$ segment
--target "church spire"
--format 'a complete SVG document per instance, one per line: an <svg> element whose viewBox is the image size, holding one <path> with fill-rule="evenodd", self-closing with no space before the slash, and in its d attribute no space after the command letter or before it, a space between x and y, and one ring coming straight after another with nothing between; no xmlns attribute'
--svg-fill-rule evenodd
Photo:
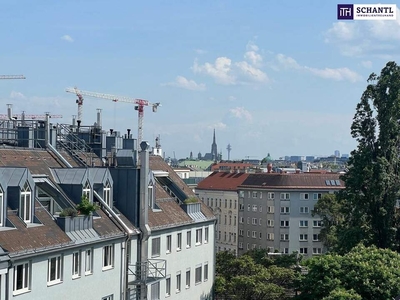
<svg viewBox="0 0 400 300"><path fill-rule="evenodd" d="M213 138L213 142L211 148L211 152L212 158L214 161L218 161L218 154L216 140L215 127L214 129Z"/></svg>

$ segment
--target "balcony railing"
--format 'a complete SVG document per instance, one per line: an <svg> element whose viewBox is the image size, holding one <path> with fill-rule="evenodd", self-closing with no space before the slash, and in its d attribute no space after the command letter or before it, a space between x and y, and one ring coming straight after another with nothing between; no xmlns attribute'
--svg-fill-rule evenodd
<svg viewBox="0 0 400 300"><path fill-rule="evenodd" d="M158 259L150 259L145 262L134 264L128 266L129 273L128 282L129 285L138 285L152 283L162 280L166 277L166 260Z"/></svg>

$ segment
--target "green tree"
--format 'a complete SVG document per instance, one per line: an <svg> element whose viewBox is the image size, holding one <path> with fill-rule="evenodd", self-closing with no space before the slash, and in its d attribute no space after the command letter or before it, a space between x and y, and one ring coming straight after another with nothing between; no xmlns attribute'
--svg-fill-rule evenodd
<svg viewBox="0 0 400 300"><path fill-rule="evenodd" d="M348 163L349 169L342 178L345 182L346 188L337 195L337 201L325 212L332 212L339 208L339 224L327 224L325 235L326 242L341 253L345 253L360 242L366 245L375 245L381 248L389 248L398 251L400 233L397 229L400 225L398 212L395 207L396 201L399 197L400 177L399 151L400 147L400 67L394 62L388 62L379 75L371 74L368 80L368 86L362 95L361 100L358 104L351 128L351 133L358 143L357 148L352 152Z"/></svg>
<svg viewBox="0 0 400 300"><path fill-rule="evenodd" d="M400 254L389 249L381 249L374 246L366 247L360 244L352 249L350 252L342 256L337 254L330 254L319 257L315 257L305 262L309 272L302 278L300 288L301 294L296 298L303 300L325 299L326 300L340 299L353 300L359 299L386 300L396 297L400 292Z"/></svg>
<svg viewBox="0 0 400 300"><path fill-rule="evenodd" d="M217 253L216 263L216 270L215 291L217 299L243 300L261 300L265 299L274 300L289 299L296 276L295 271L291 268L284 268L273 265L265 266L256 262L252 255L257 256L257 260L262 261L262 251L258 252L254 251L251 255L244 255L237 257L228 252L221 252Z"/></svg>

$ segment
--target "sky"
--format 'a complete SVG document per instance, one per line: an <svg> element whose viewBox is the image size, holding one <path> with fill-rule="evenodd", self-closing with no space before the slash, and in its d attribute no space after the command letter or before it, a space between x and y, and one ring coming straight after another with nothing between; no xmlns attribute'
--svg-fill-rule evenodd
<svg viewBox="0 0 400 300"><path fill-rule="evenodd" d="M53 122L71 123L72 116L77 114L76 96L65 92L66 88L76 86L83 90L144 99L162 105L155 114L148 106L144 114L144 138L153 146L155 137L160 135L162 148L167 156L180 158L210 152L213 132L215 128L218 150L226 160L228 143L232 146L231 159L264 158L269 152L274 159L286 155L332 155L336 149L343 153L349 153L358 146L350 134L350 128L357 104L367 84L366 80L372 72L379 73L388 61L398 61L400 57L400 9L396 21L337 21L337 1L319 0L288 1L242 0L119 1L89 0L84 1L0 0L0 75L24 74L26 80L0 80L0 114L8 113L6 104L13 103L13 113L42 114L47 111L64 117ZM113 129L125 133L128 128L137 135L137 112L132 104L86 97L83 106L83 125L92 125L96 120L96 108L103 110L103 130ZM371 0L356 3L378 3Z"/></svg>

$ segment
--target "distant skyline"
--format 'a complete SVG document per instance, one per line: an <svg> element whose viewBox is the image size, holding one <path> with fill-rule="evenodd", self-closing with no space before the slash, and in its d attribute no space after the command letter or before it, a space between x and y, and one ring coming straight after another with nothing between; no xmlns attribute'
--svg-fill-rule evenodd
<svg viewBox="0 0 400 300"><path fill-rule="evenodd" d="M46 111L65 116L59 121L68 122L78 113L74 95L65 93L65 88L76 86L84 90L127 96L162 103L157 113L145 109L144 126L144 139L154 145L155 136L160 135L162 148L169 157L187 157L190 153L209 152L215 127L219 149L227 159L226 145L232 145L231 158L264 157L269 153L275 158L287 155L332 155L335 149L348 154L356 147L356 141L350 137L350 128L356 106L366 86L366 80L371 72L379 73L387 61L400 59L400 10L395 21L336 21L337 1L236 1L220 0L190 1L120 1L116 4L104 0L72 1L19 1L3 0L0 15L0 36L2 44L0 51L0 74L24 74L27 80L0 80L0 113L6 113L6 103L14 104L14 113L42 114ZM128 128L137 136L137 114L132 105L85 97L83 109L83 124L88 125L96 122L96 108L103 108L103 128L117 130L124 134ZM362 3L379 3L372 1L362 1Z"/></svg>

